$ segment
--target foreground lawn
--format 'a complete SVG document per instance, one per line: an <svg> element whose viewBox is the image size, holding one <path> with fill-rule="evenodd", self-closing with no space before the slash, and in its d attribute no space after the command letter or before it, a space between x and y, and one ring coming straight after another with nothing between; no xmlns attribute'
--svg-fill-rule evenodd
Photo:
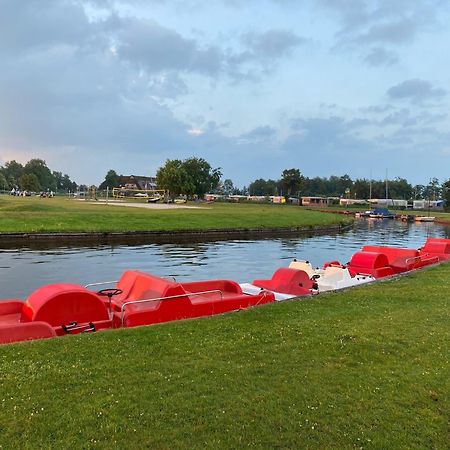
<svg viewBox="0 0 450 450"><path fill-rule="evenodd" d="M13 232L27 232L32 233L41 232L138 231L163 230L199 230L216 229L298 227L312 227L343 223L349 219L339 215L327 214L315 211L308 211L298 207L286 205L218 204L205 205L197 209L160 210L124 207L57 198L47 199L22 197L0 196L0 233Z"/></svg>
<svg viewBox="0 0 450 450"><path fill-rule="evenodd" d="M450 374L450 268L448 264L400 279L307 300L281 303L223 316L136 329L114 331L0 347L0 447L7 448L245 448L348 448L401 449L449 448Z"/></svg>

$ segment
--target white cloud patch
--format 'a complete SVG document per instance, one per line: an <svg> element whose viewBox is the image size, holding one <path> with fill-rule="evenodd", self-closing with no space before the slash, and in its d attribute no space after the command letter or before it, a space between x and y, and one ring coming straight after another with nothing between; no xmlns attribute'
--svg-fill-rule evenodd
<svg viewBox="0 0 450 450"><path fill-rule="evenodd" d="M191 128L187 130L187 133L192 136L200 136L204 134L205 132L205 131L199 128Z"/></svg>

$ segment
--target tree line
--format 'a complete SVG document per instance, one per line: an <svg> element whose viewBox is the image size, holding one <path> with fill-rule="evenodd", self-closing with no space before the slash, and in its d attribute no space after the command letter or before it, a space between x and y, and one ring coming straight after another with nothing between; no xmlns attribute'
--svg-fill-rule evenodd
<svg viewBox="0 0 450 450"><path fill-rule="evenodd" d="M78 187L76 183L70 179L69 175L56 171L51 171L47 166L45 161L41 159L32 159L24 165L14 160L5 163L4 166L0 166L0 190L18 190L34 192L49 191L65 191L63 192L75 191Z"/></svg>
<svg viewBox="0 0 450 450"><path fill-rule="evenodd" d="M279 195L299 197L304 196L327 196L331 197L364 199L375 198L385 198L386 194L390 198L409 200L427 199L434 200L446 197L450 186L450 180L441 184L437 178L432 178L427 185L413 185L404 178L398 177L392 180L370 180L363 178L352 180L349 175L311 178L302 176L298 169L283 170L282 177L278 180L270 179L266 180L261 178L254 181L248 186L248 194L253 195L268 196Z"/></svg>
<svg viewBox="0 0 450 450"><path fill-rule="evenodd" d="M365 199L370 198L386 198L386 180L370 180L363 178L352 179L349 175L311 178L302 175L298 168L285 169L278 180L258 178L247 187L237 188L231 179L222 180L221 168L214 168L203 158L191 157L184 160L176 159L172 160L168 159L157 171L156 176L158 188L167 190L172 198L182 195L200 198L210 192L228 195L235 194L264 196L281 195L287 197L314 196L323 196ZM35 192L46 191L74 192L78 189L88 189L85 185L78 186L67 174L50 170L43 159L32 159L24 165L14 160L6 162L0 169L0 190L8 190L17 189ZM447 205L450 205L450 179L442 183L436 178L432 178L427 185L413 185L404 178L397 178L388 181L388 197L409 200L426 199L435 200L441 198L447 199ZM114 170L109 170L99 189L118 187L120 178Z"/></svg>

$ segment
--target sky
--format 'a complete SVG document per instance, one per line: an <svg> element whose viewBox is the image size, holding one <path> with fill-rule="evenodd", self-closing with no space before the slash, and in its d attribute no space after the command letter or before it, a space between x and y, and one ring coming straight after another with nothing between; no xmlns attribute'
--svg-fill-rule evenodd
<svg viewBox="0 0 450 450"><path fill-rule="evenodd" d="M166 0L0 0L0 164L13 159L23 163L32 158L43 158L51 169L67 173L80 184L100 184L109 168L119 173L152 176L167 159L202 157L240 187L258 178L280 179L283 169L297 168L307 177L349 174L353 178L383 179L387 169L389 178L404 177L414 184L426 184L432 176L444 181L450 177L450 60L447 53L450 42L450 3L444 0Z"/></svg>

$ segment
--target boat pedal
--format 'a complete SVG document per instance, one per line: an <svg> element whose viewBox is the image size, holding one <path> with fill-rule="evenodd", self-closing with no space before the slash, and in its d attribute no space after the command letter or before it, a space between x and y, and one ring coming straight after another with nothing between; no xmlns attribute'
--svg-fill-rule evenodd
<svg viewBox="0 0 450 450"><path fill-rule="evenodd" d="M90 327L82 331L84 333L90 332L94 332L96 331L95 324L91 322L89 322L88 326Z"/></svg>
<svg viewBox="0 0 450 450"><path fill-rule="evenodd" d="M76 326L77 328L77 322L75 321L70 323L66 325L61 325L61 327L66 333L70 333Z"/></svg>

